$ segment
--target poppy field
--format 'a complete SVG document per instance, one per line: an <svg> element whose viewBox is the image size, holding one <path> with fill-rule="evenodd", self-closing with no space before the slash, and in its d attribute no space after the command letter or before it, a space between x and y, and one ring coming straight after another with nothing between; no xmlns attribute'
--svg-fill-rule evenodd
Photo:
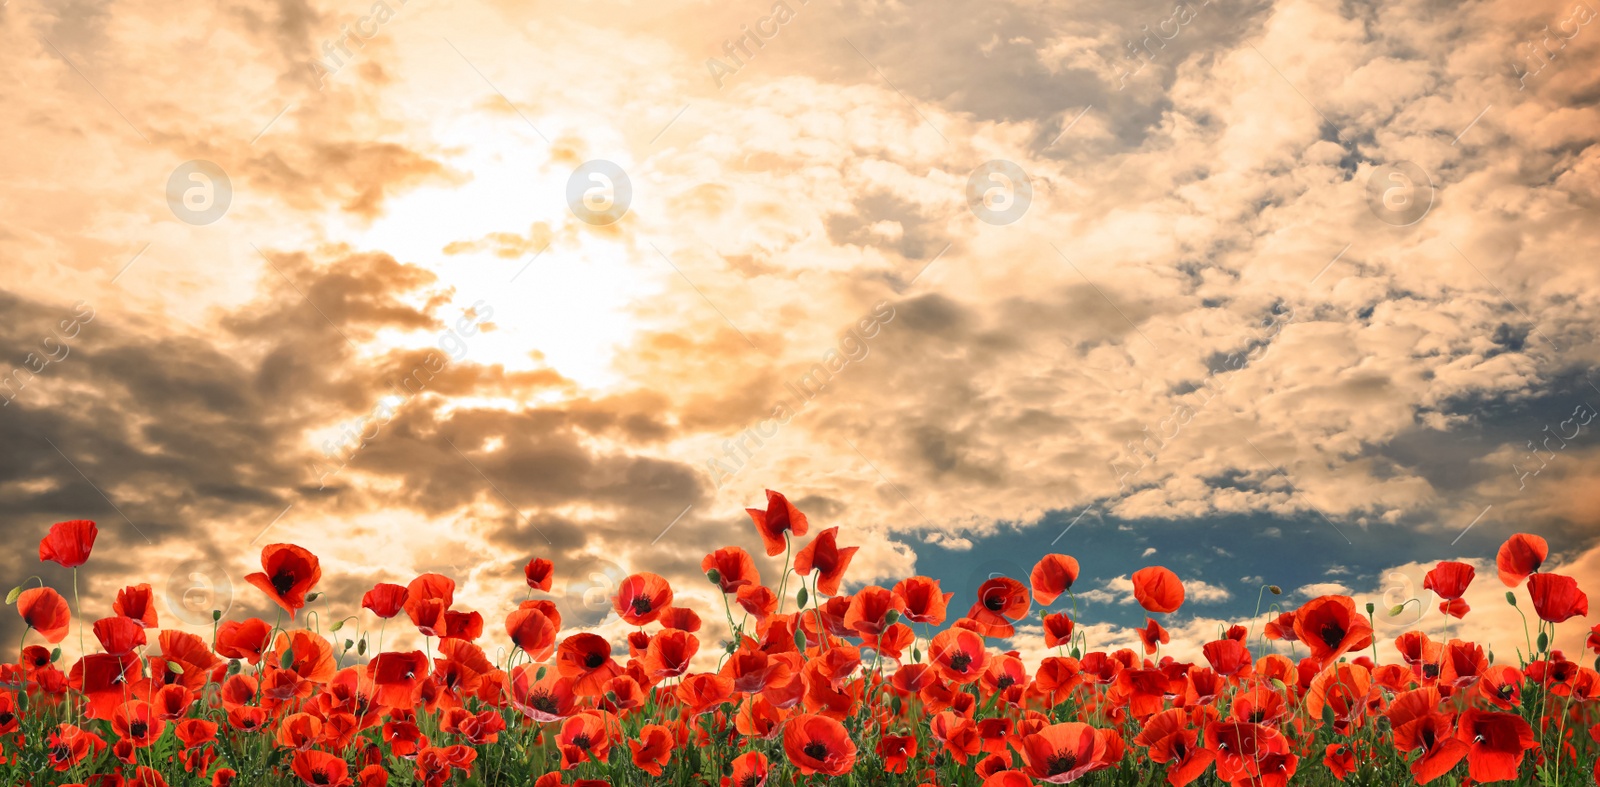
<svg viewBox="0 0 1600 787"><path fill-rule="evenodd" d="M7 598L27 626L14 661L0 666L0 780L9 785L320 787L499 785L775 787L779 785L1207 785L1600 784L1600 682L1591 651L1600 651L1600 625L1579 654L1552 648L1554 624L1588 615L1587 597L1572 578L1542 571L1549 547L1538 535L1516 534L1496 554L1497 577L1477 577L1471 564L1440 561L1424 583L1453 625L1446 639L1407 630L1391 642L1375 633L1373 607L1331 594L1236 622L1196 648L1203 658L1178 661L1163 621L1185 603L1183 578L1158 565L1133 573L1134 596L1149 616L1138 649L1099 650L1077 623L1079 564L1066 554L1041 554L1028 577L992 577L969 599L956 599L929 576L845 590L855 548L837 527L817 528L782 494L768 491L765 506L748 510L768 557L783 556L783 576L763 582L752 555L736 546L707 553L700 567L724 599L717 610L678 606L668 580L646 571L627 576L612 599L612 612L633 630L621 641L567 629L549 592L562 567L535 555L525 565L526 586L505 589L525 601L499 621L456 606L452 578L426 573L404 585L379 583L358 599L326 598L318 557L295 544L269 544L246 582L278 608L273 620L216 618L209 636L164 627L150 585L128 586L111 599L76 601L77 573L90 570L97 525L81 520L53 524L39 543L39 558L74 570L67 594L31 579ZM1472 582L1498 582L1529 626L1525 642L1473 642L1465 591ZM1025 659L1007 644L1021 625L1042 625L1047 655ZM86 656L67 660L57 646L70 637ZM423 648L385 650L403 631ZM731 637L710 638L706 620L724 622ZM515 646L489 648L486 629Z"/></svg>

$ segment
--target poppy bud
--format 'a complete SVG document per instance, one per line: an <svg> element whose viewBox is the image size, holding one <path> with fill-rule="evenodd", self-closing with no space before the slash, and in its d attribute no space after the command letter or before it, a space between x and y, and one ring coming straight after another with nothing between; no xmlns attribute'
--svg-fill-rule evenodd
<svg viewBox="0 0 1600 787"><path fill-rule="evenodd" d="M1548 632L1541 632L1536 641L1537 648L1540 653L1546 652L1548 650L1549 642Z"/></svg>
<svg viewBox="0 0 1600 787"><path fill-rule="evenodd" d="M356 642L356 655L363 656L367 655L367 637L362 637L360 642Z"/></svg>
<svg viewBox="0 0 1600 787"><path fill-rule="evenodd" d="M717 568L712 568L706 572L706 576L712 585L720 585L721 577L721 573Z"/></svg>
<svg viewBox="0 0 1600 787"><path fill-rule="evenodd" d="M180 675L184 674L184 668L181 662L173 661L168 661L166 664L166 669L174 674Z"/></svg>
<svg viewBox="0 0 1600 787"><path fill-rule="evenodd" d="M541 680L544 678L547 671L547 667L541 666L537 671L535 676L535 680Z"/></svg>
<svg viewBox="0 0 1600 787"><path fill-rule="evenodd" d="M738 644L732 641L728 641L723 643L725 651L730 654L736 653L738 649Z"/></svg>
<svg viewBox="0 0 1600 787"><path fill-rule="evenodd" d="M885 620L887 624L892 625L898 622L900 615L899 611L894 609L889 609L885 615Z"/></svg>
<svg viewBox="0 0 1600 787"><path fill-rule="evenodd" d="M1269 585L1268 589L1272 594L1277 595L1282 595L1282 590L1280 586L1274 585Z"/></svg>
<svg viewBox="0 0 1600 787"><path fill-rule="evenodd" d="M230 676L237 674L241 671L241 662L237 659L230 659L227 667L226 674Z"/></svg>
<svg viewBox="0 0 1600 787"><path fill-rule="evenodd" d="M53 663L57 662L60 658L62 654L61 648L57 647L51 651L50 661Z"/></svg>
<svg viewBox="0 0 1600 787"><path fill-rule="evenodd" d="M23 587L19 585L11 590L6 597L6 604L9 605L15 604L18 598L23 591Z"/></svg>
<svg viewBox="0 0 1600 787"><path fill-rule="evenodd" d="M796 596L798 605L801 609L805 608L808 598L808 593L805 587L801 587Z"/></svg>
<svg viewBox="0 0 1600 787"><path fill-rule="evenodd" d="M1369 615L1373 614L1375 610L1375 604L1371 602L1366 603L1366 610Z"/></svg>
<svg viewBox="0 0 1600 787"><path fill-rule="evenodd" d="M1514 595L1512 591L1506 591L1505 597L1507 601L1511 606L1516 607L1517 603Z"/></svg>
<svg viewBox="0 0 1600 787"><path fill-rule="evenodd" d="M607 701L613 704L617 703L618 699L617 695L612 691L605 691L604 697Z"/></svg>
<svg viewBox="0 0 1600 787"><path fill-rule="evenodd" d="M920 648L913 646L912 656L913 662L920 663L922 655Z"/></svg>
<svg viewBox="0 0 1600 787"><path fill-rule="evenodd" d="M320 592L313 592L308 594L306 598L307 603L315 602L323 594Z"/></svg>
<svg viewBox="0 0 1600 787"><path fill-rule="evenodd" d="M331 624L329 628L329 632L334 632L338 631L342 628L344 624L344 620L339 620Z"/></svg>
<svg viewBox="0 0 1600 787"><path fill-rule="evenodd" d="M215 623L221 620L222 614L221 610L217 609L213 609L212 618Z"/></svg>
<svg viewBox="0 0 1600 787"><path fill-rule="evenodd" d="M293 648L285 650L280 660L280 667L287 670L293 663L294 659Z"/></svg>
<svg viewBox="0 0 1600 787"><path fill-rule="evenodd" d="M1396 605L1390 609L1388 613L1390 617L1397 617L1406 609L1404 604L1399 605Z"/></svg>
<svg viewBox="0 0 1600 787"><path fill-rule="evenodd" d="M356 644L351 640L345 638L343 645L343 649L346 651L350 650Z"/></svg>
<svg viewBox="0 0 1600 787"><path fill-rule="evenodd" d="M796 626L794 634L794 639L797 649L804 651L807 640L805 632L800 626Z"/></svg>

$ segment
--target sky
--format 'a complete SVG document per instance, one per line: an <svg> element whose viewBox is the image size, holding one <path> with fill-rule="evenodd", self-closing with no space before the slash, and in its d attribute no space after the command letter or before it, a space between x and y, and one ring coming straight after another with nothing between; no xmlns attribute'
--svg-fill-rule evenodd
<svg viewBox="0 0 1600 787"><path fill-rule="evenodd" d="M1420 595L1422 573L1444 558L1479 565L1471 615L1450 630L1511 648L1523 632L1492 571L1495 548L1515 531L1547 537L1554 569L1600 590L1600 378L1597 374L1600 32L1592 2L921 2L223 2L196 5L13 1L0 7L6 145L0 146L0 534L0 576L70 589L72 573L36 561L34 544L52 521L95 519L101 542L78 578L86 616L105 616L118 587L148 581L163 600L163 620L204 631L213 608L272 618L265 598L244 583L267 543L299 543L322 558L325 617L354 614L362 590L435 570L458 580L458 607L484 612L491 638L525 592L520 568L532 556L552 558L569 630L623 631L602 599L627 572L662 573L719 636L717 601L698 564L715 547L761 545L743 511L776 488L858 552L846 590L920 574L939 578L962 611L988 576L1019 576L1050 551L1079 558L1078 615L1096 648L1122 645L1143 622L1127 578L1143 565L1168 565L1187 582L1190 601L1165 624L1196 647L1222 626L1331 592L1386 608ZM1449 625L1435 612L1380 622L1383 634ZM1574 620L1555 644L1576 652L1584 626ZM762 577L775 587L782 562L761 556ZM1035 626L1009 646L1042 648Z"/></svg>

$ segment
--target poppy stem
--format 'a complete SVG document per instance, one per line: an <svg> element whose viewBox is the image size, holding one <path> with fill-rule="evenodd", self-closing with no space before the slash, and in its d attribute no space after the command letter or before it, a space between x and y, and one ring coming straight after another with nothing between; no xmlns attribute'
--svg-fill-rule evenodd
<svg viewBox="0 0 1600 787"><path fill-rule="evenodd" d="M784 530L785 546L785 556L778 595L778 606L775 614L782 614L782 608L784 604L787 584L790 572L790 556L792 549L792 543L789 530Z"/></svg>

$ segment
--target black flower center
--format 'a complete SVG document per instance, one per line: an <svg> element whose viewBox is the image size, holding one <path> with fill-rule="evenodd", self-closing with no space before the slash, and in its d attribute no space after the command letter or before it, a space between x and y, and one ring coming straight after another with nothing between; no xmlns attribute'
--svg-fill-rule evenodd
<svg viewBox="0 0 1600 787"><path fill-rule="evenodd" d="M763 778L758 774L747 774L739 783L739 787L760 787Z"/></svg>
<svg viewBox="0 0 1600 787"><path fill-rule="evenodd" d="M1061 753L1048 761L1048 770L1047 775L1051 776L1055 776L1070 772L1076 767L1077 763L1075 755L1068 753Z"/></svg>
<svg viewBox="0 0 1600 787"><path fill-rule="evenodd" d="M1319 634L1325 645L1330 648L1337 648L1344 638L1346 633L1343 627L1335 623L1330 622L1322 627Z"/></svg>
<svg viewBox="0 0 1600 787"><path fill-rule="evenodd" d="M280 571L273 576L271 580L272 585L279 595L287 595L293 588L296 583L296 579L292 573L285 571Z"/></svg>
<svg viewBox="0 0 1600 787"><path fill-rule="evenodd" d="M825 743L818 741L813 741L806 744L803 748L803 752L809 757L816 760L825 760L829 755L829 750Z"/></svg>
<svg viewBox="0 0 1600 787"><path fill-rule="evenodd" d="M331 784L331 780L327 773L320 769L319 769L312 772L312 783L318 785L324 785Z"/></svg>
<svg viewBox="0 0 1600 787"><path fill-rule="evenodd" d="M635 614L647 614L652 611L653 605L649 598L642 597L636 597L631 603L631 607Z"/></svg>
<svg viewBox="0 0 1600 787"><path fill-rule="evenodd" d="M1425 677L1432 678L1436 678L1440 672L1440 667L1435 664L1427 664L1423 666L1423 673Z"/></svg>
<svg viewBox="0 0 1600 787"><path fill-rule="evenodd" d="M1015 679L1009 675L1004 675L996 681L997 688L1001 691L1003 691L1015 684Z"/></svg>
<svg viewBox="0 0 1600 787"><path fill-rule="evenodd" d="M1005 607L1005 599L1002 594L992 593L986 596L983 601L984 607L990 611L998 612Z"/></svg>
<svg viewBox="0 0 1600 787"><path fill-rule="evenodd" d="M606 659L604 655L598 652L592 652L585 657L584 665L589 669L596 669L603 665Z"/></svg>
<svg viewBox="0 0 1600 787"><path fill-rule="evenodd" d="M531 707L548 714L555 714L558 710L558 705L555 699L550 694L542 692L533 696L530 703Z"/></svg>
<svg viewBox="0 0 1600 787"><path fill-rule="evenodd" d="M949 659L949 663L950 667L958 672L965 672L972 662L972 657L965 653L958 652Z"/></svg>
<svg viewBox="0 0 1600 787"><path fill-rule="evenodd" d="M149 731L148 725L145 721L139 720L130 724L129 730L132 737L136 738L143 738Z"/></svg>
<svg viewBox="0 0 1600 787"><path fill-rule="evenodd" d="M588 735L584 734L576 735L572 740L572 745L578 748L588 750L591 746L591 740Z"/></svg>

